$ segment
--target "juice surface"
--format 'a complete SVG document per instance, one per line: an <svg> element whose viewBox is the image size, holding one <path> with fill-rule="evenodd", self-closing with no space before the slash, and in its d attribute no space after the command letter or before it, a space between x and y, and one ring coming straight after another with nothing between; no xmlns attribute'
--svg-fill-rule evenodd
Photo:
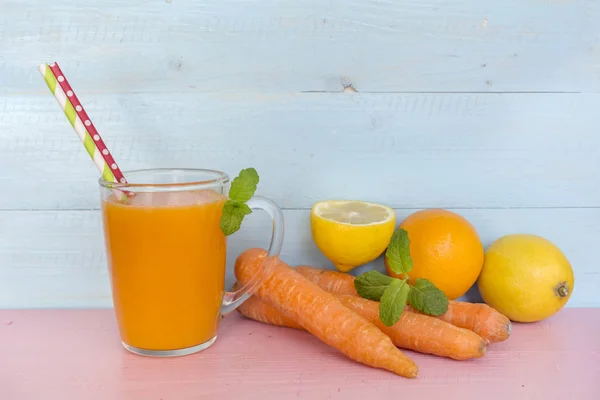
<svg viewBox="0 0 600 400"><path fill-rule="evenodd" d="M102 202L102 208L114 306L122 341L127 344L141 349L156 350L168 350L181 349L201 344L215 337L220 319L220 310L224 288L226 261L226 238L219 226L225 196L210 190L197 191L152 193L137 193L128 205L119 204L112 196Z"/></svg>

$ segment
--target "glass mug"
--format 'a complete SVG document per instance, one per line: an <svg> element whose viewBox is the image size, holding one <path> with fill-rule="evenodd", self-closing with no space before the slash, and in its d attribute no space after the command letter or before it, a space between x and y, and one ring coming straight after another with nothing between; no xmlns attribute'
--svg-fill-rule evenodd
<svg viewBox="0 0 600 400"><path fill-rule="evenodd" d="M122 343L127 350L142 355L167 357L191 354L207 348L215 342L221 318L242 304L261 280L260 276L235 292L226 292L224 288L226 264L226 237L220 229L220 218L229 187L229 178L224 172L202 169L150 169L126 172L127 184L99 180L100 187L104 236L115 313ZM247 202L249 208L265 210L272 218L272 233L268 256L279 256L283 240L283 216L278 206L267 198L256 196ZM126 192L129 196L125 203L121 200ZM270 268L265 266L264 273Z"/></svg>

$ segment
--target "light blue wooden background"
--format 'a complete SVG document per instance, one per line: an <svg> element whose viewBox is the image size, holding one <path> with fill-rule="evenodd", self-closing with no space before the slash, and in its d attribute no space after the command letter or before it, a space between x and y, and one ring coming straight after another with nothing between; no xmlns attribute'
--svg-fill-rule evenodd
<svg viewBox="0 0 600 400"><path fill-rule="evenodd" d="M59 62L123 170L150 167L209 167L235 174L242 168L253 165L261 174L260 192L285 207L286 239L282 257L291 264L330 265L314 246L309 231L308 210L314 201L327 198L359 198L395 206L399 219L420 208L441 207L457 210L475 225L486 245L503 234L527 232L542 235L557 244L571 261L576 273L575 291L568 306L600 306L600 266L597 248L600 241L600 6L596 0L295 0L266 1L250 0L143 0L68 1L0 0L0 303L0 307L103 307L111 305L98 208L97 172L34 67L41 62ZM231 237L230 260L244 247L267 245L267 217L254 213L240 232Z"/></svg>

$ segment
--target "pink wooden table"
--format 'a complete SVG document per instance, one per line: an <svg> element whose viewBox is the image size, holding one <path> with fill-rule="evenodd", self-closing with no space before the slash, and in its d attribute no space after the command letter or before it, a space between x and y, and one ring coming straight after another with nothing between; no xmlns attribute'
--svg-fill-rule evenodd
<svg viewBox="0 0 600 400"><path fill-rule="evenodd" d="M383 399L528 399L600 399L600 309L564 309L558 315L544 322L526 325L515 324L511 338L506 342L492 346L483 359L461 362L409 352L421 369L417 380L408 380L384 371L366 367L348 360L307 333L258 323L233 314L223 321L218 340L212 348L191 356L168 359L153 359L130 354L120 346L112 310L0 310L0 400L56 399L102 400L173 399L342 399L378 400Z"/></svg>

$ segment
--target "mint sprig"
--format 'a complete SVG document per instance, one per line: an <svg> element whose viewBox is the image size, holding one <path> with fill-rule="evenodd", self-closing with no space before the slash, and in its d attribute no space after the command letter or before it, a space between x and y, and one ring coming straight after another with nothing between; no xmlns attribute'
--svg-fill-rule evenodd
<svg viewBox="0 0 600 400"><path fill-rule="evenodd" d="M253 197L259 182L259 177L257 171L253 168L247 168L242 170L239 174L231 183L229 194L229 198L225 203L222 210L222 215L220 221L220 228L225 235L231 235L240 229L244 217L252 213L251 208L245 203Z"/></svg>
<svg viewBox="0 0 600 400"><path fill-rule="evenodd" d="M434 283L426 279L418 278L412 286L408 282L409 278L407 273L413 268L413 261L410 255L410 242L407 231L399 228L393 234L386 252L388 264L393 271L398 274L403 274L403 280L386 275L374 270L366 272L356 277L354 281L355 288L361 297L371 300L379 301L379 318L387 326L391 326L397 322L407 303L416 310L428 315L439 316L447 312L448 308L448 299L444 292L437 288Z"/></svg>

